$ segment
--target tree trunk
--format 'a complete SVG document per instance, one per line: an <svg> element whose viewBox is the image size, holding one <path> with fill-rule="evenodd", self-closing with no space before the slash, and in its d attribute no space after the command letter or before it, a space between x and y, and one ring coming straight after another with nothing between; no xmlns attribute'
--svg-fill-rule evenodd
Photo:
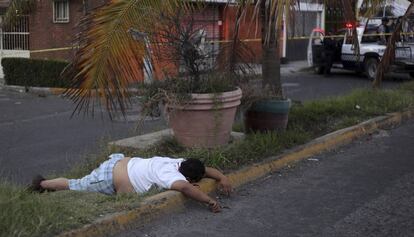
<svg viewBox="0 0 414 237"><path fill-rule="evenodd" d="M280 63L280 58L277 39L278 31L276 28L276 16L270 16L270 7L265 3L268 1L262 0L261 7L262 38L262 88L270 89L275 97L283 97L283 92L281 84Z"/></svg>

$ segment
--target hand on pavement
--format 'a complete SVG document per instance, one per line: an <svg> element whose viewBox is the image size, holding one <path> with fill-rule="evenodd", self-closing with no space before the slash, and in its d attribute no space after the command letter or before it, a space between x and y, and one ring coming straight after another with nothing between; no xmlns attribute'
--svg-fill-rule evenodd
<svg viewBox="0 0 414 237"><path fill-rule="evenodd" d="M208 204L210 209L213 213L217 213L221 211L221 207L218 201L215 201L211 200Z"/></svg>
<svg viewBox="0 0 414 237"><path fill-rule="evenodd" d="M223 178L219 181L218 186L219 190L223 192L225 194L229 196L232 192L233 190L230 180L226 177L224 178Z"/></svg>

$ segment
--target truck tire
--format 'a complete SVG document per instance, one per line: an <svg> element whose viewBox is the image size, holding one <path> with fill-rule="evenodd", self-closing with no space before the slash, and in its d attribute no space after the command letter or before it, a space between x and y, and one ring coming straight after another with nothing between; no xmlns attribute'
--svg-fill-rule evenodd
<svg viewBox="0 0 414 237"><path fill-rule="evenodd" d="M364 67L365 73L369 80L373 81L374 80L375 80L377 72L379 62L378 58L373 57L369 57L371 58L366 59L364 63Z"/></svg>

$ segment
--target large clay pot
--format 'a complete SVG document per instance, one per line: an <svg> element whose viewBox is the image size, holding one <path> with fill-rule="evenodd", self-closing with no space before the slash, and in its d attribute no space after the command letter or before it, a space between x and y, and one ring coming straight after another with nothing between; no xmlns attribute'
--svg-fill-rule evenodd
<svg viewBox="0 0 414 237"><path fill-rule="evenodd" d="M185 105L167 105L169 120L169 124L177 141L187 147L211 148L227 144L229 140L238 104L239 106L242 95L242 91L239 88L233 91L216 94L192 94L192 100Z"/></svg>
<svg viewBox="0 0 414 237"><path fill-rule="evenodd" d="M245 114L245 119L244 117L246 131L249 132L282 131L286 129L288 121L288 115L291 105L291 99L284 100L280 100L270 99L269 100L265 100L254 103Z"/></svg>

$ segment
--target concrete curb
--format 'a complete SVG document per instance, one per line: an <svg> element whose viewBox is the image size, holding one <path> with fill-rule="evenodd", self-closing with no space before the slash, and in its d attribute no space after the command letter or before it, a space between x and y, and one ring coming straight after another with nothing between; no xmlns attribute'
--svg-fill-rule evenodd
<svg viewBox="0 0 414 237"><path fill-rule="evenodd" d="M6 85L2 85L0 88L4 89L4 90L22 93L29 93L46 96L46 95L50 95L61 96L68 89L64 88L58 88L38 87L26 87L22 86ZM138 93L139 91L140 90L133 88L131 88L127 90L131 93Z"/></svg>
<svg viewBox="0 0 414 237"><path fill-rule="evenodd" d="M333 132L318 138L306 144L285 152L278 156L269 158L264 161L241 169L232 173L227 174L235 188L262 177L269 173L274 172L292 163L302 160L320 153L348 143L364 135L372 133L377 130L383 128L387 128L399 125L402 121L414 118L414 107L406 111L394 113L374 118L354 126ZM148 223L159 215L173 211L182 208L187 199L180 193L173 191L168 191L146 198L143 202L141 206L133 210L110 215L96 221L79 229L73 230L60 234L61 237L78 236L100 236L109 235L128 228L128 226L138 226ZM216 185L214 181L210 179L204 179L200 184L200 189L207 193L214 191L216 189Z"/></svg>
<svg viewBox="0 0 414 237"><path fill-rule="evenodd" d="M124 148L145 149L152 146L156 144L163 139L173 138L173 131L170 129L166 129L155 132L146 134L128 138L123 139L111 142L108 143L109 146L112 146ZM246 134L237 132L232 131L230 135L230 140L233 141L242 139L246 136L244 135Z"/></svg>
<svg viewBox="0 0 414 237"><path fill-rule="evenodd" d="M66 89L64 88L57 88L37 87L28 87L20 86L8 85L5 85L1 86L4 90L22 93L31 93L41 95L59 95L63 94Z"/></svg>

